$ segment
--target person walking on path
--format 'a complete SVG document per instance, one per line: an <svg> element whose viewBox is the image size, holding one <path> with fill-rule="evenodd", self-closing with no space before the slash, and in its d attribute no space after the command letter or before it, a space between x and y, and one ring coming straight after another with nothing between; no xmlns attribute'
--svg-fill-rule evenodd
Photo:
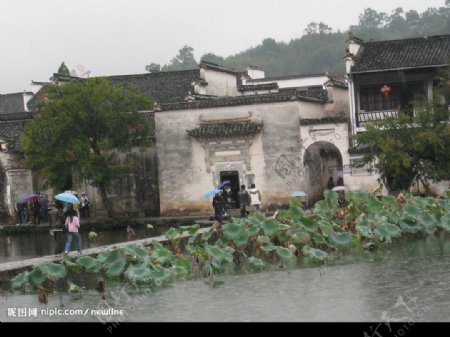
<svg viewBox="0 0 450 337"><path fill-rule="evenodd" d="M251 199L251 202L252 210L254 210L258 212L260 211L261 199L261 195L260 191L256 188L255 184L251 184L251 187L249 191Z"/></svg>
<svg viewBox="0 0 450 337"><path fill-rule="evenodd" d="M65 248L65 253L67 254L70 252L73 239L75 237L77 241L77 249L79 254L81 254L82 253L81 248L81 239L79 233L80 222L76 212L74 209L69 209L66 214L67 216L66 218L65 225L68 230L68 235L67 242Z"/></svg>

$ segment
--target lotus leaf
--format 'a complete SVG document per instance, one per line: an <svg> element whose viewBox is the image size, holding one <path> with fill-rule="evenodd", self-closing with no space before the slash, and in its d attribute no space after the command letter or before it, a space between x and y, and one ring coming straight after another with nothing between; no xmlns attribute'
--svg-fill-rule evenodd
<svg viewBox="0 0 450 337"><path fill-rule="evenodd" d="M245 232L244 228L240 224L233 222L229 222L231 223L226 223L223 227L223 233L226 238L230 240L234 240L239 237L244 236Z"/></svg>
<svg viewBox="0 0 450 337"><path fill-rule="evenodd" d="M346 232L342 233L339 233L331 232L328 238L331 245L338 248L345 248L351 246L353 237L351 233Z"/></svg>
<svg viewBox="0 0 450 337"><path fill-rule="evenodd" d="M87 272L92 273L96 273L100 270L101 266L101 263L96 259L89 256L82 256L77 259L77 264L78 264L83 267L86 271Z"/></svg>
<svg viewBox="0 0 450 337"><path fill-rule="evenodd" d="M29 272L27 271L25 271L19 274L11 280L11 288L14 289L22 287L22 286L28 282L29 282Z"/></svg>
<svg viewBox="0 0 450 337"><path fill-rule="evenodd" d="M257 270L261 270L265 268L265 264L263 260L260 259L255 257L250 257L246 259L246 262L253 268Z"/></svg>

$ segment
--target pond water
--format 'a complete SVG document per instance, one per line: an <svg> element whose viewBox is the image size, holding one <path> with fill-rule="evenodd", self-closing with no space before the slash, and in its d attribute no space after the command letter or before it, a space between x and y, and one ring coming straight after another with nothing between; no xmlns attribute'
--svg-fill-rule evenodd
<svg viewBox="0 0 450 337"><path fill-rule="evenodd" d="M131 284L107 285L107 300L102 300L95 290L88 290L81 299L76 300L64 293L50 293L48 304L40 304L35 293L24 294L19 292L0 295L0 321L91 321L95 322L152 321L227 321L247 322L270 321L314 322L361 321L402 321L409 322L450 321L450 239L431 237L424 239L406 242L398 242L377 251L348 254L322 267L307 267L219 277L225 283L212 288L202 280L178 281L167 287L154 290L146 288L136 288ZM20 317L14 316L14 310L25 309L27 315ZM124 311L112 317L112 309ZM110 311L98 312L90 311L102 308Z"/></svg>
<svg viewBox="0 0 450 337"><path fill-rule="evenodd" d="M9 240L4 236L0 236L0 263L15 261L43 256L52 255L54 251L55 241L53 237L47 233L24 233L9 236ZM115 243L135 240L162 235L167 228L160 226L156 227L150 231L143 227L135 228L135 234L132 238L127 235L126 229L120 229L97 231L97 238L89 238L87 232L81 232L81 239L82 249L92 248ZM76 243L72 242L72 250L76 250Z"/></svg>

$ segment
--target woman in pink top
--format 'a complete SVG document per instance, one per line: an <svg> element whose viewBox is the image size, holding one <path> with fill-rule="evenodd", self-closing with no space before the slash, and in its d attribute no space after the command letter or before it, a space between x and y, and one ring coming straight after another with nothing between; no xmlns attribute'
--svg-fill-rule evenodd
<svg viewBox="0 0 450 337"><path fill-rule="evenodd" d="M81 239L78 230L80 226L79 219L75 210L71 209L67 212L67 219L66 217L65 225L68 230L68 239L65 248L65 253L68 254L71 248L72 242L74 236L77 240L77 249L79 254L81 254Z"/></svg>

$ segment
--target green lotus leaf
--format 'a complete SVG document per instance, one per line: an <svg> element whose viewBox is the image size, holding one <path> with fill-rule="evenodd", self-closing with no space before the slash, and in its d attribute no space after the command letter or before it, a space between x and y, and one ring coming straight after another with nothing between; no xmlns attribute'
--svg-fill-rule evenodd
<svg viewBox="0 0 450 337"><path fill-rule="evenodd" d="M188 273L190 270L190 265L189 261L185 259L175 258L172 262L173 266L176 266L185 269Z"/></svg>
<svg viewBox="0 0 450 337"><path fill-rule="evenodd" d="M132 244L124 247L126 251L127 251L133 255L134 255L142 259L143 258L147 255L147 251L145 247L136 245L137 244Z"/></svg>
<svg viewBox="0 0 450 337"><path fill-rule="evenodd" d="M253 269L257 270L261 270L265 268L265 264L264 261L258 258L254 257L250 257L246 259L246 261Z"/></svg>
<svg viewBox="0 0 450 337"><path fill-rule="evenodd" d="M267 236L258 236L257 238L257 242L261 244L269 244L270 242L270 238Z"/></svg>
<svg viewBox="0 0 450 337"><path fill-rule="evenodd" d="M154 249L161 248L165 247L160 243L160 242L156 240L152 240L152 242L151 243Z"/></svg>
<svg viewBox="0 0 450 337"><path fill-rule="evenodd" d="M386 242L391 242L391 238L394 237L399 237L401 234L401 229L397 226L392 224L386 223L385 224L381 224L377 225L374 231L378 239L382 241L382 240L386 239L388 241Z"/></svg>
<svg viewBox="0 0 450 337"><path fill-rule="evenodd" d="M408 233L415 233L419 232L422 228L419 223L413 223L405 219L400 221L400 228L402 228L402 230Z"/></svg>
<svg viewBox="0 0 450 337"><path fill-rule="evenodd" d="M242 235L238 237L233 240L234 242L239 248L244 247L247 245L249 237L244 231Z"/></svg>
<svg viewBox="0 0 450 337"><path fill-rule="evenodd" d="M369 214L377 213L383 209L383 205L378 199L371 195L369 195L367 202L367 207Z"/></svg>
<svg viewBox="0 0 450 337"><path fill-rule="evenodd" d="M47 278L47 274L43 272L39 265L37 266L35 266L31 272L29 274L29 281L33 286L37 286L43 283Z"/></svg>
<svg viewBox="0 0 450 337"><path fill-rule="evenodd" d="M325 237L322 235L318 233L310 233L311 239L314 243L314 244L318 245L322 245L323 244L328 246L328 243Z"/></svg>
<svg viewBox="0 0 450 337"><path fill-rule="evenodd" d="M450 212L441 217L440 221L439 226L440 227L444 229L448 232L450 232Z"/></svg>
<svg viewBox="0 0 450 337"><path fill-rule="evenodd" d="M176 239L180 236L179 230L177 228L171 227L165 234L166 238L170 241L174 241Z"/></svg>
<svg viewBox="0 0 450 337"><path fill-rule="evenodd" d="M258 234L260 231L260 227L258 225L254 224L250 224L249 226L248 224L247 232L249 236L253 236Z"/></svg>
<svg viewBox="0 0 450 337"><path fill-rule="evenodd" d="M330 244L334 247L341 248L345 248L351 246L353 238L352 234L348 232L340 233L331 232L328 237Z"/></svg>
<svg viewBox="0 0 450 337"><path fill-rule="evenodd" d="M276 246L275 246L271 243L268 244L260 247L261 250L267 253L268 252L270 252L274 250Z"/></svg>
<svg viewBox="0 0 450 337"><path fill-rule="evenodd" d="M87 272L92 273L96 273L100 270L101 266L101 263L96 259L89 256L82 256L77 258L77 264L83 267ZM106 257L105 260L106 262Z"/></svg>
<svg viewBox="0 0 450 337"><path fill-rule="evenodd" d="M72 282L70 282L69 285L69 293L80 293L84 291L84 288L79 286Z"/></svg>
<svg viewBox="0 0 450 337"><path fill-rule="evenodd" d="M311 241L311 236L306 232L300 231L296 231L292 236L292 238L293 242L297 243L301 243L303 244L307 243Z"/></svg>
<svg viewBox="0 0 450 337"><path fill-rule="evenodd" d="M338 202L338 194L334 191L326 189L323 194L328 204L329 208L334 209L338 205L337 200Z"/></svg>
<svg viewBox="0 0 450 337"><path fill-rule="evenodd" d="M208 232L204 232L201 236L202 241L206 241L205 242L209 240L210 239L212 234L211 233L210 231L206 231Z"/></svg>
<svg viewBox="0 0 450 337"><path fill-rule="evenodd" d="M313 248L309 248L307 252L308 256L317 261L323 261L328 258L328 253L327 253L322 250Z"/></svg>
<svg viewBox="0 0 450 337"><path fill-rule="evenodd" d="M396 210L395 210L388 215L388 219L390 223L399 224L403 216L403 215L400 211Z"/></svg>
<svg viewBox="0 0 450 337"><path fill-rule="evenodd" d="M307 217L303 217L299 222L301 226L302 227L309 231L314 231L318 228L319 224L316 220Z"/></svg>
<svg viewBox="0 0 450 337"><path fill-rule="evenodd" d="M124 274L127 279L134 283L149 283L153 278L153 274L150 268L147 266L139 265L141 266L134 265L130 265L127 269Z"/></svg>
<svg viewBox="0 0 450 337"><path fill-rule="evenodd" d="M169 249L162 247L158 247L153 250L151 254L151 258L156 260L161 263L170 262L174 257L173 253Z"/></svg>
<svg viewBox="0 0 450 337"><path fill-rule="evenodd" d="M397 207L398 203L395 197L390 195L388 196L383 197L381 201L384 206L388 208L393 209Z"/></svg>
<svg viewBox="0 0 450 337"><path fill-rule="evenodd" d="M188 231L189 234L192 235L196 234L200 228L200 226L199 224L195 224L191 226L180 226L180 230L181 229L184 231Z"/></svg>
<svg viewBox="0 0 450 337"><path fill-rule="evenodd" d="M195 242L200 235L201 234L197 233L189 237L188 242L188 244L192 244L195 243Z"/></svg>
<svg viewBox="0 0 450 337"><path fill-rule="evenodd" d="M270 236L275 234L278 230L278 223L276 220L272 219L268 219L264 221L263 221L261 225L261 227L263 230L265 235Z"/></svg>
<svg viewBox="0 0 450 337"><path fill-rule="evenodd" d="M113 263L121 258L123 258L126 252L125 253L125 249L120 248L116 248L112 250L111 250L102 264L103 267L107 268Z"/></svg>
<svg viewBox="0 0 450 337"><path fill-rule="evenodd" d="M28 271L24 271L12 279L11 280L11 288L13 289L20 288L29 281L29 273Z"/></svg>
<svg viewBox="0 0 450 337"><path fill-rule="evenodd" d="M367 238L372 238L374 234L369 226L356 225L356 229L361 236Z"/></svg>
<svg viewBox="0 0 450 337"><path fill-rule="evenodd" d="M435 217L429 213L425 211L422 211L417 218L418 223L423 224L421 225L425 226L429 225L437 221Z"/></svg>
<svg viewBox="0 0 450 337"><path fill-rule="evenodd" d="M294 257L293 253L288 249L284 247L276 246L274 249L278 255L282 258L289 259Z"/></svg>
<svg viewBox="0 0 450 337"><path fill-rule="evenodd" d="M279 232L278 231L277 237L280 242L286 242L290 240L291 238L289 234L288 235L288 231L284 230Z"/></svg>
<svg viewBox="0 0 450 337"><path fill-rule="evenodd" d="M234 240L239 237L245 234L245 231L242 225L239 224L234 222L229 222L231 223L226 223L223 227L223 234L226 238L230 240Z"/></svg>
<svg viewBox="0 0 450 337"><path fill-rule="evenodd" d="M319 227L320 229L323 235L323 236L328 237L330 233L331 231L332 233L333 228L332 224L330 222L322 220L320 220L318 221Z"/></svg>
<svg viewBox="0 0 450 337"><path fill-rule="evenodd" d="M406 215L410 218L415 219L419 216L422 211L418 206L410 204L408 204L403 207L403 211L405 215Z"/></svg>
<svg viewBox="0 0 450 337"><path fill-rule="evenodd" d="M117 277L121 275L125 269L126 265L126 259L123 257L119 257L121 258L116 259L113 263L106 267L106 275L109 277Z"/></svg>
<svg viewBox="0 0 450 337"><path fill-rule="evenodd" d="M215 246L205 245L206 252L216 261L220 263L224 261L230 262L228 261L233 261L233 258L231 253L223 248L222 248Z"/></svg>
<svg viewBox="0 0 450 337"><path fill-rule="evenodd" d="M172 274L170 270L165 268L156 267L152 270L151 271L153 280L155 284L159 286L170 282L171 280Z"/></svg>
<svg viewBox="0 0 450 337"><path fill-rule="evenodd" d="M208 258L208 254L204 248L197 245L187 245L186 247L186 251L191 255L197 257L199 257L203 259L207 259Z"/></svg>
<svg viewBox="0 0 450 337"><path fill-rule="evenodd" d="M51 262L46 263L41 265L41 269L47 276L47 278L54 279L52 280L63 278L66 276L67 272L65 266L61 264L56 264L52 262Z"/></svg>

